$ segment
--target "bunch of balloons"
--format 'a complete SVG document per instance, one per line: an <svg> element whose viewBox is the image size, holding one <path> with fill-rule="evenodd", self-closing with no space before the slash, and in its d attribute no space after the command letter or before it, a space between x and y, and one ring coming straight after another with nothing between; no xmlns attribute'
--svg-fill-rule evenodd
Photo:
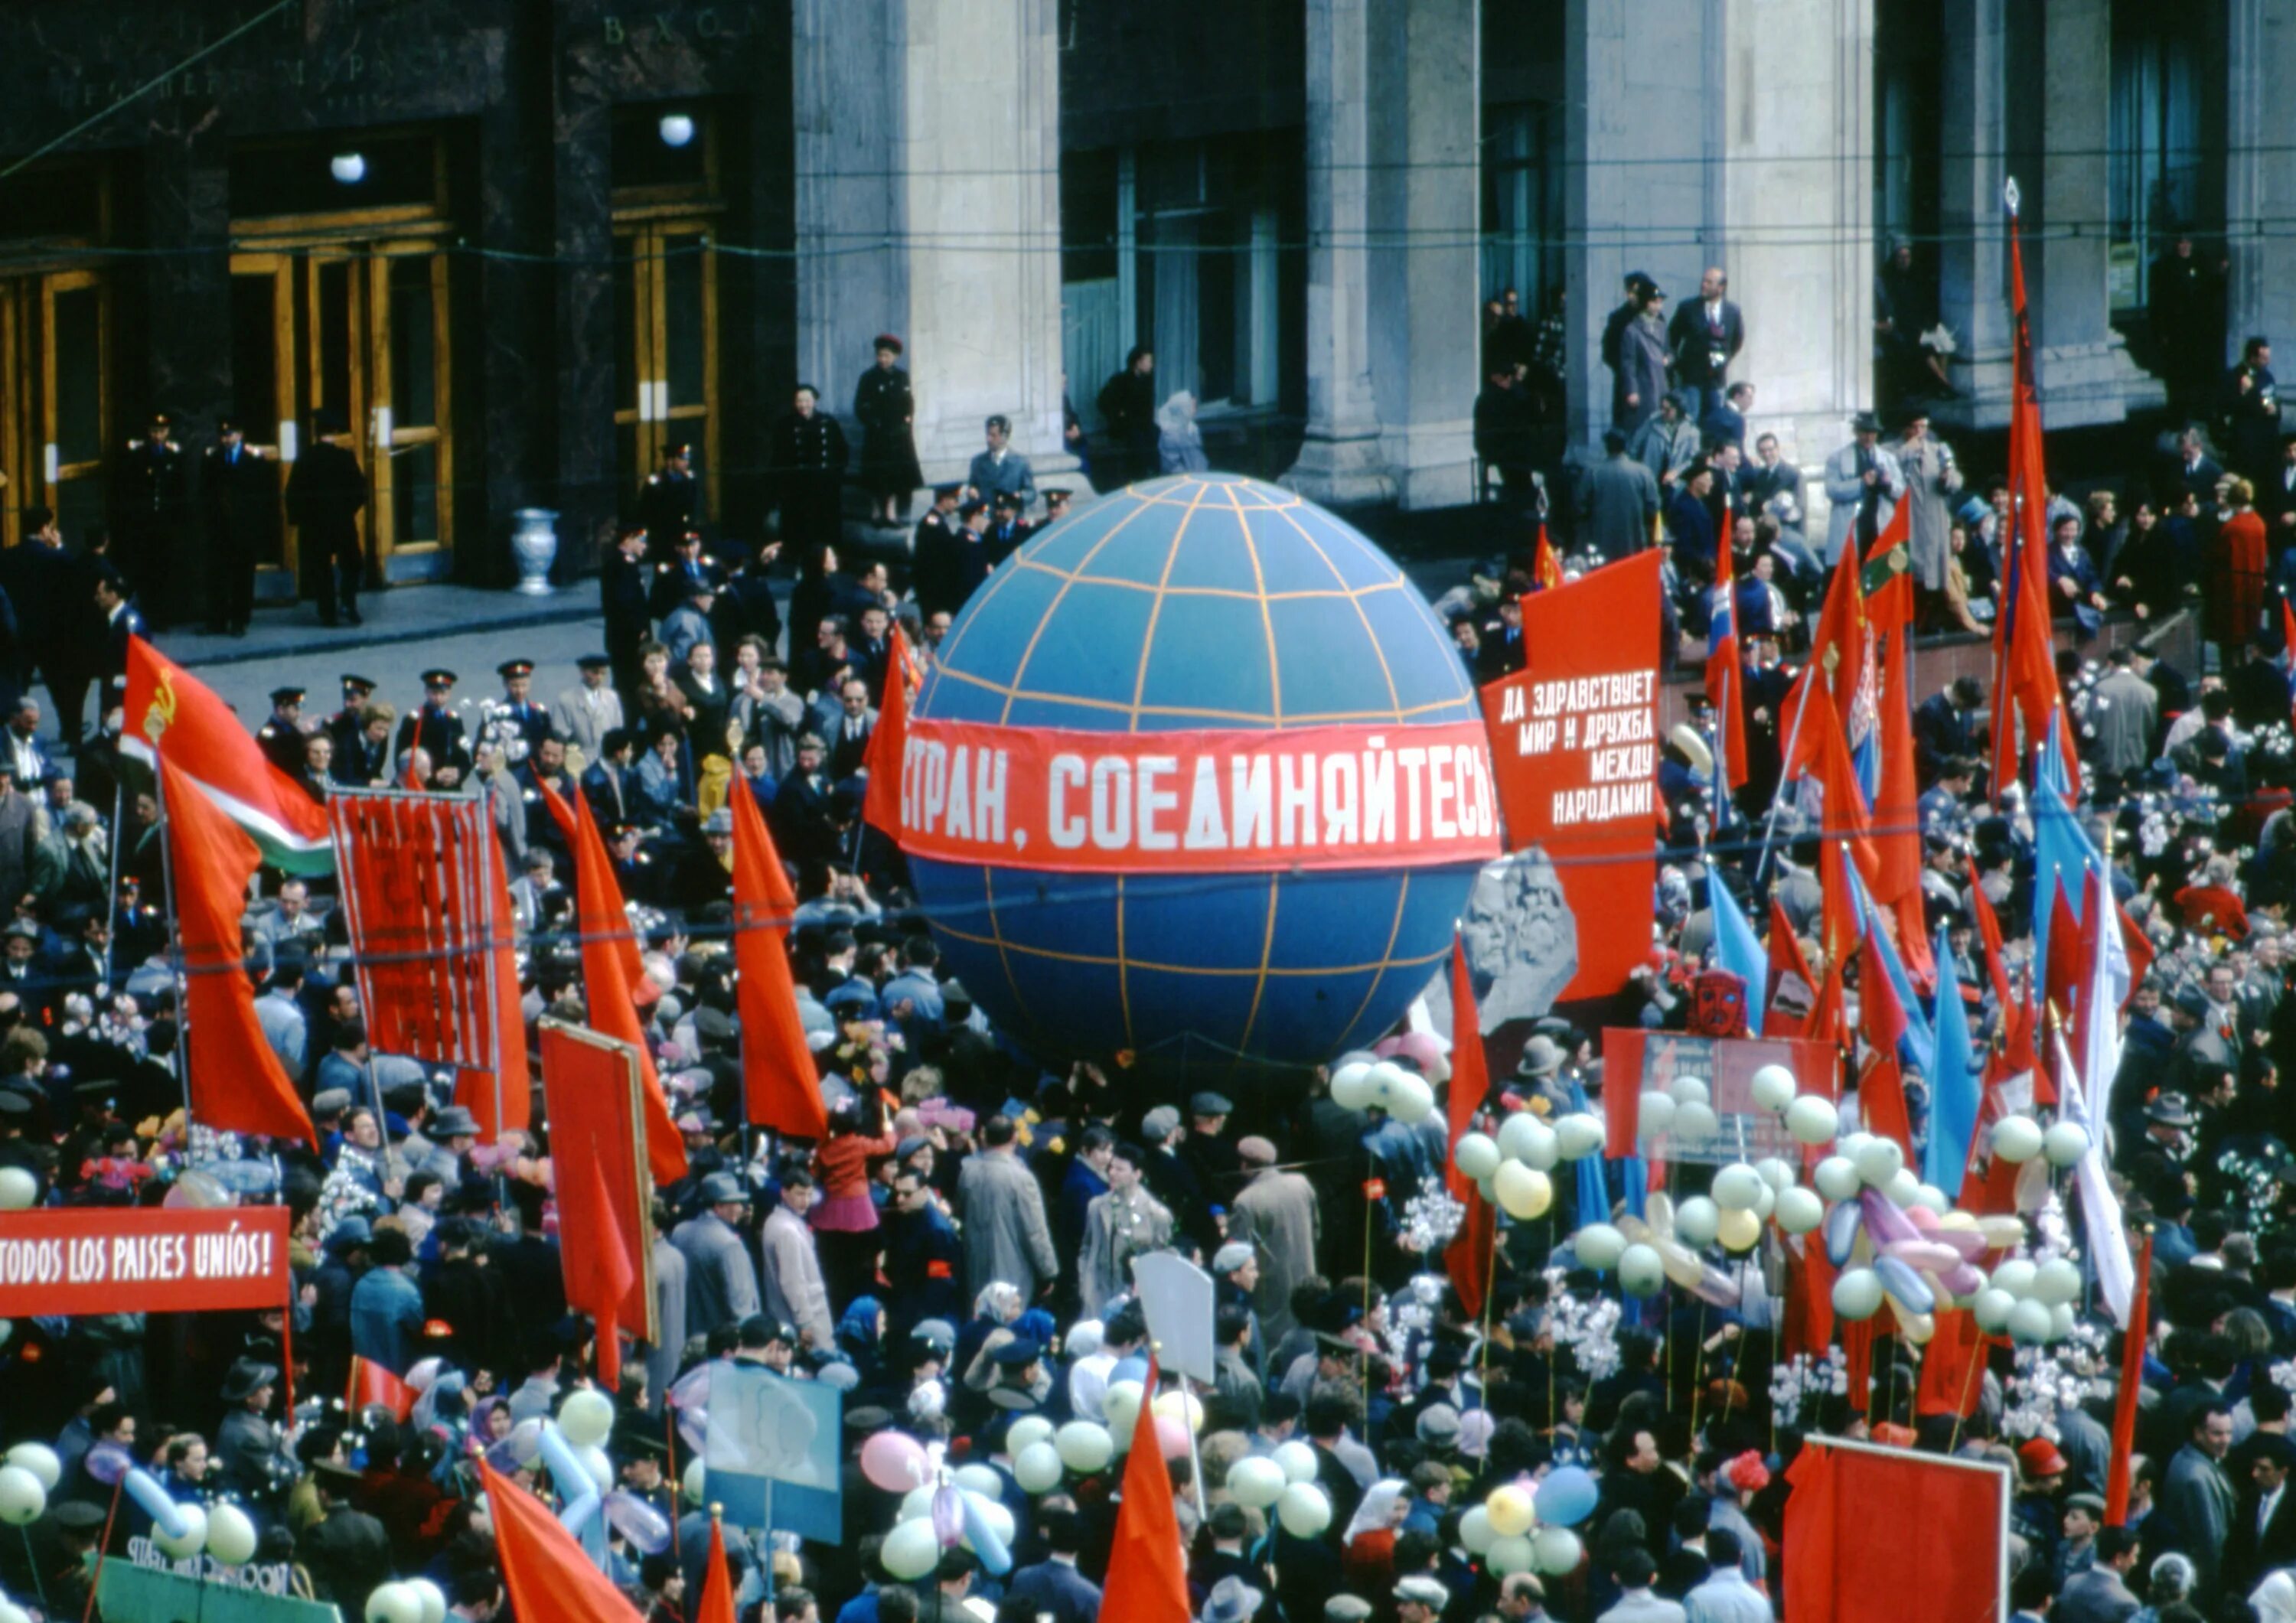
<svg viewBox="0 0 2296 1623"><path fill-rule="evenodd" d="M884 1541L880 1559L889 1573L902 1582L918 1581L933 1572L945 1549L962 1545L976 1555L988 1572L1000 1576L1011 1570L1010 1546L1016 1531L1015 1521L1001 1501L1001 1482L994 1470L978 1463L961 1466L953 1472L939 1471L922 1444L902 1432L883 1430L870 1437L861 1448L860 1463L865 1479L883 1491L904 1493L899 1519ZM1013 1425L1015 1455L1044 1442L1050 1423L1030 1416L1036 1424L1024 1430L1025 1421Z"/></svg>
<svg viewBox="0 0 2296 1623"><path fill-rule="evenodd" d="M1602 1153L1606 1137L1603 1118L1587 1112L1571 1112L1557 1118L1552 1125L1528 1111L1508 1115L1495 1137L1476 1131L1461 1135L1453 1154L1460 1173L1474 1181L1486 1197L1516 1220L1537 1219L1550 1210L1554 1197L1551 1172L1559 1164Z"/></svg>
<svg viewBox="0 0 2296 1623"><path fill-rule="evenodd" d="M1357 1111L1376 1107L1402 1122L1414 1125L1431 1113L1435 1103L1432 1087L1424 1075L1394 1060L1362 1051L1343 1056L1332 1071L1329 1094L1341 1107Z"/></svg>
<svg viewBox="0 0 2296 1623"><path fill-rule="evenodd" d="M1318 1537L1329 1528L1333 1513L1328 1496L1316 1482L1316 1461L1312 1447L1294 1439L1279 1445L1272 1456L1249 1455L1236 1461L1229 1469L1226 1484L1231 1497L1238 1504L1267 1512L1271 1509L1283 1530L1302 1540Z"/></svg>
<svg viewBox="0 0 2296 1623"><path fill-rule="evenodd" d="M364 1613L366 1623L443 1623L447 1604L442 1591L430 1580L420 1578L410 1580L386 1582L369 1593Z"/></svg>
<svg viewBox="0 0 2296 1623"><path fill-rule="evenodd" d="M1553 1471L1532 1488L1511 1482L1492 1488L1481 1504L1469 1508L1461 1518L1460 1537L1465 1549L1483 1561L1488 1570L1499 1577L1531 1570L1554 1577L1575 1571L1584 1556L1581 1540L1574 1529L1595 1512L1600 1492L1592 1476L1579 1466L1564 1466Z"/></svg>

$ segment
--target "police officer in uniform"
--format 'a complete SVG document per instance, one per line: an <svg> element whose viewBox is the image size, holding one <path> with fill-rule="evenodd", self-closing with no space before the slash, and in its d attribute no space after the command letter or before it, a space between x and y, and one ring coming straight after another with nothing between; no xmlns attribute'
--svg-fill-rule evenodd
<svg viewBox="0 0 2296 1623"><path fill-rule="evenodd" d="M394 742L394 758L402 756L412 747L419 747L430 757L433 768L451 763L466 774L472 764L463 719L452 709L452 692L459 678L450 670L436 668L422 673L426 701L415 712L401 719Z"/></svg>
<svg viewBox="0 0 2296 1623"><path fill-rule="evenodd" d="M168 577L183 543L190 501L187 462L172 437L172 419L164 412L153 412L145 438L127 443L119 471L119 563L150 609L155 626L163 628L168 622Z"/></svg>
<svg viewBox="0 0 2296 1623"><path fill-rule="evenodd" d="M648 603L653 619L663 619L685 603L697 586L706 584L714 595L726 584L726 573L717 559L703 550L702 539L698 533L689 530L678 533L670 544L674 551L654 569Z"/></svg>
<svg viewBox="0 0 2296 1623"><path fill-rule="evenodd" d="M336 758L340 759L357 753L364 728L363 713L376 686L373 680L351 672L340 676L343 708L325 721L323 726L334 743Z"/></svg>
<svg viewBox="0 0 2296 1623"><path fill-rule="evenodd" d="M547 707L531 699L531 683L535 664L527 659L512 659L496 667L504 686L504 706L510 720L530 751L545 739L554 736L554 728Z"/></svg>
<svg viewBox="0 0 2296 1623"><path fill-rule="evenodd" d="M278 509L269 455L246 445L238 423L226 416L217 420L218 442L203 455L201 490L211 559L216 574L212 632L243 637L251 616L256 570L273 537Z"/></svg>
<svg viewBox="0 0 2296 1623"><path fill-rule="evenodd" d="M337 1460L315 1463L311 1476L322 1506L323 1518L306 1530L298 1541L298 1557L309 1572L318 1598L333 1603L340 1612L363 1617L368 1594L391 1577L392 1559L388 1534L380 1520L352 1508L352 1496L362 1489L363 1477L357 1470Z"/></svg>
<svg viewBox="0 0 2296 1623"><path fill-rule="evenodd" d="M639 651L652 634L651 578L645 561L651 541L648 532L642 527L622 531L614 548L605 556L601 568L601 596L608 656L613 674L613 683L627 709L638 686L641 671ZM668 551L668 538L664 537L663 548Z"/></svg>
<svg viewBox="0 0 2296 1623"><path fill-rule="evenodd" d="M675 538L700 528L701 500L700 485L692 471L693 447L689 444L675 444L662 449L662 469L648 476L639 496L637 521L652 539L666 546Z"/></svg>
<svg viewBox="0 0 2296 1623"><path fill-rule="evenodd" d="M287 775L299 778L304 769L306 732L301 724L300 709L306 696L305 689L290 685L275 689L269 695L274 712L258 731L257 740L266 757Z"/></svg>

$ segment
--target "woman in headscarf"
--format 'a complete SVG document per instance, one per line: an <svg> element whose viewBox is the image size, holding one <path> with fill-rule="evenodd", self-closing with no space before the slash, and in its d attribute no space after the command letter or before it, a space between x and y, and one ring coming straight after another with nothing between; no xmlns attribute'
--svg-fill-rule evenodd
<svg viewBox="0 0 2296 1623"><path fill-rule="evenodd" d="M1393 1554L1397 1532L1410 1508L1404 1481L1383 1477L1368 1488L1343 1535L1342 1566L1349 1590L1358 1594L1386 1594L1394 1584Z"/></svg>
<svg viewBox="0 0 2296 1623"><path fill-rule="evenodd" d="M855 1367L861 1386L873 1386L879 1375L886 1316L879 1300L873 1296L859 1295L849 1302L835 1329L836 1349Z"/></svg>
<svg viewBox="0 0 2296 1623"><path fill-rule="evenodd" d="M1200 430L1195 422L1196 402L1192 393L1184 389L1172 395L1156 414L1160 471L1166 474L1209 471Z"/></svg>

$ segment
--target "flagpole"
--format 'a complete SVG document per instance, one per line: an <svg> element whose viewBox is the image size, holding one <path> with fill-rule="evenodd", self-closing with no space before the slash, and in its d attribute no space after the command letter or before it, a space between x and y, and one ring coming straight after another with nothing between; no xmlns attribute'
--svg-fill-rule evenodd
<svg viewBox="0 0 2296 1623"><path fill-rule="evenodd" d="M193 1098L189 1075L191 1058L189 1040L188 988L172 859L172 827L168 810L164 777L163 751L160 736L152 739L155 801L159 812L162 845L163 883L168 911L170 971L176 994L176 1038L175 1056L184 1103L185 1154L188 1158L193 1115Z"/></svg>
<svg viewBox="0 0 2296 1623"><path fill-rule="evenodd" d="M1816 690L1813 682L1811 692L1805 693L1801 702L1796 709L1793 725L1781 759L1781 780L1774 791L1754 881L1758 888L1764 879L1771 856L1785 782L1784 774L1787 764L1792 761L1801 728L1810 703L1822 700L1832 703L1832 694ZM1805 668L1804 676L1808 678L1816 668L1815 665Z"/></svg>
<svg viewBox="0 0 2296 1623"><path fill-rule="evenodd" d="M111 824L106 922L107 926L103 965L104 982L108 990L112 984L115 946L119 916L120 844L122 829L124 783L115 772L114 815Z"/></svg>

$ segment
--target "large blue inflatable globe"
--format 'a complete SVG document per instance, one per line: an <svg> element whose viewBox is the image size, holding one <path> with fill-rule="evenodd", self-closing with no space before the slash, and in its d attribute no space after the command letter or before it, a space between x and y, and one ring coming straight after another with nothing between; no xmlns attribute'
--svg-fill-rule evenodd
<svg viewBox="0 0 2296 1623"><path fill-rule="evenodd" d="M1396 564L1359 531L1292 492L1240 476L1164 477L1100 496L1032 539L995 572L956 618L911 711L916 720L1122 734L1279 732L1344 724L1375 724L1391 742L1480 720L1478 699L1447 631ZM917 892L954 974L996 1023L1046 1063L1087 1056L1197 1078L1315 1064L1380 1036L1439 970L1480 860L1340 867L1170 871L1145 860L1128 872L1058 872L1040 842L993 866L910 855Z"/></svg>

